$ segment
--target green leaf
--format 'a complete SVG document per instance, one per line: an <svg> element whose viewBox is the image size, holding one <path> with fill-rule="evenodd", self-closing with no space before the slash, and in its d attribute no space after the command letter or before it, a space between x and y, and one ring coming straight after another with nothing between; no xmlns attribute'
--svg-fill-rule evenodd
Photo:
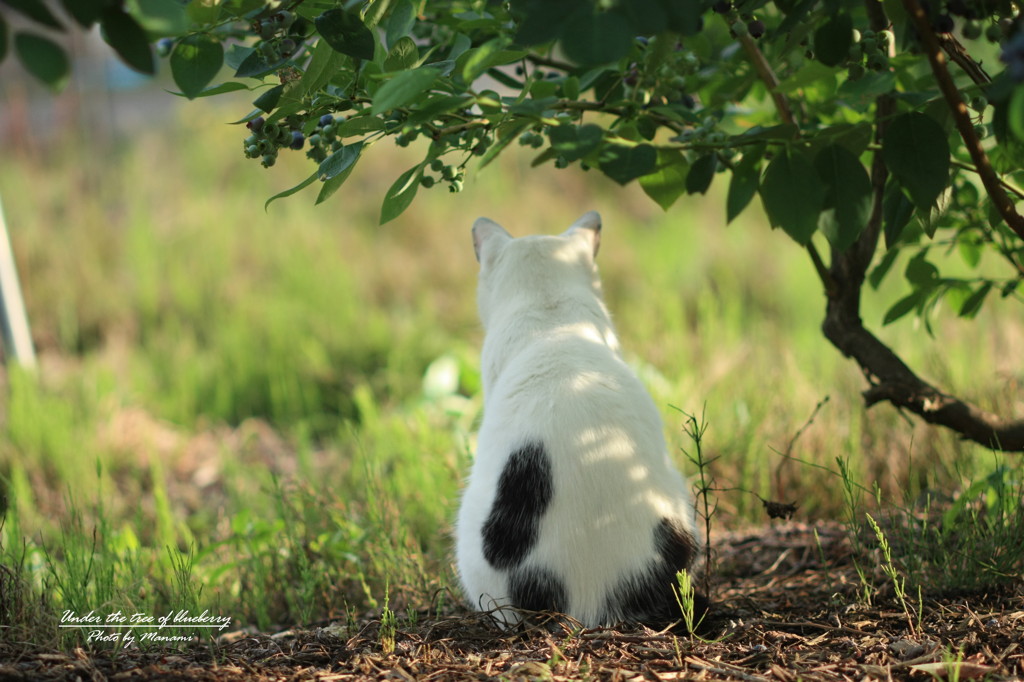
<svg viewBox="0 0 1024 682"><path fill-rule="evenodd" d="M67 81L70 67L66 53L60 46L47 38L28 33L19 32L14 35L14 43L15 51L26 70L34 76L45 83L53 90L57 91L63 88Z"/></svg>
<svg viewBox="0 0 1024 682"><path fill-rule="evenodd" d="M419 188L423 164L419 164L406 171L395 181L386 194L383 203L380 218L380 224L384 224L399 216L406 210L413 200Z"/></svg>
<svg viewBox="0 0 1024 682"><path fill-rule="evenodd" d="M825 196L825 191L813 166L804 153L796 149L791 149L776 156L769 164L761 181L760 192L764 208L773 227L780 227L796 241L803 245L807 244L816 230Z"/></svg>
<svg viewBox="0 0 1024 682"><path fill-rule="evenodd" d="M843 12L834 15L814 33L814 55L816 59L827 66L834 67L846 60L853 37L853 26L851 17Z"/></svg>
<svg viewBox="0 0 1024 682"><path fill-rule="evenodd" d="M218 95L241 90L249 90L249 87L242 83L235 81L228 81L217 85L206 88L196 95L195 98L200 98ZM179 92L171 92L174 96L184 97L185 95Z"/></svg>
<svg viewBox="0 0 1024 682"><path fill-rule="evenodd" d="M885 253L879 263L871 271L868 278L868 281L872 288L877 290L899 255L899 250L891 249Z"/></svg>
<svg viewBox="0 0 1024 682"><path fill-rule="evenodd" d="M885 314L883 320L883 325L887 325L899 319L915 309L922 301L925 294L920 290L916 290L897 301Z"/></svg>
<svg viewBox="0 0 1024 682"><path fill-rule="evenodd" d="M260 49L252 49L248 53L238 66L234 75L238 78L261 78L275 71L288 62L288 57L279 56L271 61L267 57Z"/></svg>
<svg viewBox="0 0 1024 682"><path fill-rule="evenodd" d="M359 158L363 147L363 142L355 142L357 143L343 146L319 164L318 176L323 180L329 180L350 169L356 162Z"/></svg>
<svg viewBox="0 0 1024 682"><path fill-rule="evenodd" d="M363 23L358 14L340 9L331 9L318 16L314 21L316 28L324 40L334 49L339 52L359 59L372 60L375 52L376 40L373 33Z"/></svg>
<svg viewBox="0 0 1024 682"><path fill-rule="evenodd" d="M155 60L147 35L140 25L130 16L121 9L112 8L102 13L101 24L105 39L124 61L132 68L142 73L151 75L155 73Z"/></svg>
<svg viewBox="0 0 1024 682"><path fill-rule="evenodd" d="M523 46L529 46L551 41L560 36L564 27L573 28L569 19L577 11L590 8L587 0L560 0L556 2L549 0L511 0L511 9L518 25L514 43Z"/></svg>
<svg viewBox="0 0 1024 682"><path fill-rule="evenodd" d="M858 238L870 218L872 199L872 186L867 172L856 156L839 144L832 144L821 150L815 158L815 168L825 187L824 211L819 226L834 248L841 252L847 250Z"/></svg>
<svg viewBox="0 0 1024 682"><path fill-rule="evenodd" d="M966 299L961 306L958 313L960 317L971 318L976 316L989 292L993 289L993 282L985 282Z"/></svg>
<svg viewBox="0 0 1024 682"><path fill-rule="evenodd" d="M657 157L657 171L639 178L639 182L643 191L665 211L673 204L684 191L687 175L687 162L685 156L677 150L658 150Z"/></svg>
<svg viewBox="0 0 1024 682"><path fill-rule="evenodd" d="M384 130L384 122L378 117L362 115L348 119L341 123L336 125L336 133L338 137L343 138Z"/></svg>
<svg viewBox="0 0 1024 682"><path fill-rule="evenodd" d="M188 31L190 21L184 4L178 0L134 0L134 4L138 9L133 14L148 37L175 37L183 35Z"/></svg>
<svg viewBox="0 0 1024 682"><path fill-rule="evenodd" d="M938 280L939 276L938 268L934 264L927 260L927 251L921 251L908 261L904 274L906 280L918 288L931 286Z"/></svg>
<svg viewBox="0 0 1024 682"><path fill-rule="evenodd" d="M910 200L906 198L898 183L890 180L886 187L883 202L883 223L886 248L890 249L897 244L904 229L912 217L914 208Z"/></svg>
<svg viewBox="0 0 1024 682"><path fill-rule="evenodd" d="M63 26L55 16L41 0L3 0L3 3L15 10L30 18L37 23L52 29L63 30Z"/></svg>
<svg viewBox="0 0 1024 682"><path fill-rule="evenodd" d="M418 48L415 42L412 38L406 36L399 39L391 48L384 62L384 71L403 71L411 68L416 64L419 59L419 53Z"/></svg>
<svg viewBox="0 0 1024 682"><path fill-rule="evenodd" d="M705 194L709 188L717 169L717 156L714 152L703 155L692 164L686 177L685 189L688 194Z"/></svg>
<svg viewBox="0 0 1024 682"><path fill-rule="evenodd" d="M319 205L331 197L349 178L355 167L355 163L358 159L358 154L349 166L340 172L324 181L314 205Z"/></svg>
<svg viewBox="0 0 1024 682"><path fill-rule="evenodd" d="M742 213L757 192L758 186L758 176L755 168L742 164L734 169L727 193L727 224L731 222Z"/></svg>
<svg viewBox="0 0 1024 682"><path fill-rule="evenodd" d="M376 92L370 112L375 115L406 105L425 95L430 88L440 75L439 69L425 66L417 69L401 72L383 84Z"/></svg>
<svg viewBox="0 0 1024 682"><path fill-rule="evenodd" d="M1014 90L1009 102L1007 110L1007 121L1009 130L1022 142L1024 142L1024 85L1018 85Z"/></svg>
<svg viewBox="0 0 1024 682"><path fill-rule="evenodd" d="M549 136L552 146L557 153L565 158L569 163L583 158L599 147L603 138L603 129L597 124L587 124L582 126L564 125L551 127L549 131Z"/></svg>
<svg viewBox="0 0 1024 682"><path fill-rule="evenodd" d="M416 22L416 8L411 0L395 0L392 4L391 12L385 23L385 35L387 44L391 49L401 39L408 36Z"/></svg>
<svg viewBox="0 0 1024 682"><path fill-rule="evenodd" d="M326 41L318 41L312 52L309 64L295 88L295 97L302 97L308 94L316 92L325 85L340 71L347 61L347 56L334 50Z"/></svg>
<svg viewBox="0 0 1024 682"><path fill-rule="evenodd" d="M459 57L458 62L460 66L459 75L464 83L471 84L488 69L499 64L494 58L503 52L507 44L507 40L503 36L491 40L478 47L469 50Z"/></svg>
<svg viewBox="0 0 1024 682"><path fill-rule="evenodd" d="M571 29L563 32L561 40L562 48L569 59L579 64L586 65L606 64L617 61L628 54L633 44L634 37L630 25L618 13L611 11L603 11L593 12L589 6L573 15Z"/></svg>
<svg viewBox="0 0 1024 682"><path fill-rule="evenodd" d="M883 159L891 172L908 191L916 207L923 211L929 211L947 185L950 165L950 151L946 135L941 126L928 116L918 113L906 113L895 118L886 130L882 144Z"/></svg>
<svg viewBox="0 0 1024 682"><path fill-rule="evenodd" d="M667 16L667 28L684 36L693 36L700 32L703 26L702 17L704 6L696 0L661 0L661 5Z"/></svg>
<svg viewBox="0 0 1024 682"><path fill-rule="evenodd" d="M264 92L252 104L269 115L277 106L284 91L284 84L273 87Z"/></svg>
<svg viewBox="0 0 1024 682"><path fill-rule="evenodd" d="M218 73L223 63L223 48L219 40L207 34L194 34L187 37L177 43L170 57L170 65L173 79L186 97L193 99L205 88Z"/></svg>
<svg viewBox="0 0 1024 682"><path fill-rule="evenodd" d="M84 28L90 28L99 18L102 12L108 5L107 0L61 0L61 3L67 13L74 18L79 25Z"/></svg>
<svg viewBox="0 0 1024 682"><path fill-rule="evenodd" d="M289 189L283 191L267 199L265 203L265 210L268 210L270 204L276 200L281 198L285 198L294 194L308 186L317 180L318 176L318 172L314 172L314 173L297 185Z"/></svg>
<svg viewBox="0 0 1024 682"><path fill-rule="evenodd" d="M657 161L657 151L651 145L642 144L634 147L614 145L609 145L604 148L601 155L600 169L609 177L616 182L623 185L639 177L650 174L655 168Z"/></svg>

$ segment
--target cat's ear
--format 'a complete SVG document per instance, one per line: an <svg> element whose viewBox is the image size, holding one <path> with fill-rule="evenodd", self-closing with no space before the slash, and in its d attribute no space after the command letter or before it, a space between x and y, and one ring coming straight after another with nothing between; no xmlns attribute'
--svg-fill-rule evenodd
<svg viewBox="0 0 1024 682"><path fill-rule="evenodd" d="M488 218L481 217L475 221L472 230L474 249L477 261L483 263L484 254L490 252L495 248L513 239L511 235L502 227Z"/></svg>
<svg viewBox="0 0 1024 682"><path fill-rule="evenodd" d="M589 211L582 216L566 231L565 235L571 235L586 239L595 258L599 250L602 224L600 214L595 211Z"/></svg>

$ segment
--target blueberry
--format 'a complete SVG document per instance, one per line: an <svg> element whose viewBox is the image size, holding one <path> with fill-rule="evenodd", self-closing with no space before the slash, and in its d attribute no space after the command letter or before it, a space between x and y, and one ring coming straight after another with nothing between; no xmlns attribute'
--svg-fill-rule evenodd
<svg viewBox="0 0 1024 682"><path fill-rule="evenodd" d="M309 137L309 141L310 145L316 147L320 145L322 139L319 134L315 133Z"/></svg>
<svg viewBox="0 0 1024 682"><path fill-rule="evenodd" d="M261 116L259 116L249 121L246 125L248 129L254 132L259 132L263 127L265 123L265 119Z"/></svg>
<svg viewBox="0 0 1024 682"><path fill-rule="evenodd" d="M333 123L334 119L332 114L325 114L320 117L319 122L319 126L323 127L327 126Z"/></svg>
<svg viewBox="0 0 1024 682"><path fill-rule="evenodd" d="M305 141L305 137L301 132L296 130L297 131L292 131L292 138L289 147L294 150L298 150L303 148Z"/></svg>
<svg viewBox="0 0 1024 682"><path fill-rule="evenodd" d="M952 18L949 14L943 14L938 16L935 22L935 30L940 33L950 33L954 30L955 26L954 20Z"/></svg>
<svg viewBox="0 0 1024 682"><path fill-rule="evenodd" d="M161 38L156 44L156 53L161 57L165 57L170 54L175 44L173 39L169 38Z"/></svg>
<svg viewBox="0 0 1024 682"><path fill-rule="evenodd" d="M275 164L276 160L276 155L272 154L265 154L262 159L262 165L269 168Z"/></svg>
<svg viewBox="0 0 1024 682"><path fill-rule="evenodd" d="M765 24L762 20L756 19L748 22L747 28L750 36L756 39L764 35L766 28Z"/></svg>

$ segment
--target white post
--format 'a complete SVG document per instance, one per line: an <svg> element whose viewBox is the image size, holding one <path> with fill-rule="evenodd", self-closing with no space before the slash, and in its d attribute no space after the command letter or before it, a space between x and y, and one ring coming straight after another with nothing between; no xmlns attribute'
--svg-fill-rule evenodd
<svg viewBox="0 0 1024 682"><path fill-rule="evenodd" d="M2 203L0 203L0 326L2 330L5 358L9 357L25 368L33 368L37 364L15 262L4 217Z"/></svg>

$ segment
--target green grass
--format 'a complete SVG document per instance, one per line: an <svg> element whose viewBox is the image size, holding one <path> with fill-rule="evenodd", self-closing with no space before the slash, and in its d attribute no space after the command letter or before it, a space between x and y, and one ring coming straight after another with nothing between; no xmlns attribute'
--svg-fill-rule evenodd
<svg viewBox="0 0 1024 682"><path fill-rule="evenodd" d="M686 199L665 215L635 188L621 189L592 174L529 169L529 158L515 155L471 178L464 193L423 192L401 220L377 226L380 199L392 179L414 162L414 150L372 150L339 196L318 209L305 194L264 207L264 200L309 172L297 154L269 172L241 158L238 129L221 125L233 113L193 104L184 118L106 150L69 135L36 156L12 154L0 168L0 185L42 363L37 375L8 371L0 439L1 577L17 587L0 600L0 638L46 646L70 646L80 634L54 627L64 610L129 611L211 610L264 629L331 618L347 621L384 604L393 617L451 601L450 530L480 408L474 259L468 229L479 214L495 218L515 234L560 231L587 209L600 209L606 225L600 260L607 299L629 357L662 407L676 460L692 475L683 412L704 415L703 456L719 491L716 528L762 521L760 500L798 501L803 519L842 518L852 503L843 499L835 461L841 458L864 508L907 509L928 493L969 494L943 526L911 526L903 539L890 536L895 565L917 581L937 574L951 584L981 572L965 547L951 548L965 559L951 568L907 547L948 547L954 536L995 546L991 575L1019 572L1019 558L997 553L1018 520L1011 502L1020 499L1020 462L959 441L950 434L906 421L885 405L863 411L859 371L827 344L818 330L825 303L809 261L782 233L770 231L756 210L726 227L721 196ZM973 322L961 323L941 312L934 340L909 318L879 332L925 375L995 410L1011 411L1024 328L1012 301L996 301ZM894 275L867 297L865 320L875 328L902 285ZM780 455L823 397L831 397L785 460Z"/></svg>

